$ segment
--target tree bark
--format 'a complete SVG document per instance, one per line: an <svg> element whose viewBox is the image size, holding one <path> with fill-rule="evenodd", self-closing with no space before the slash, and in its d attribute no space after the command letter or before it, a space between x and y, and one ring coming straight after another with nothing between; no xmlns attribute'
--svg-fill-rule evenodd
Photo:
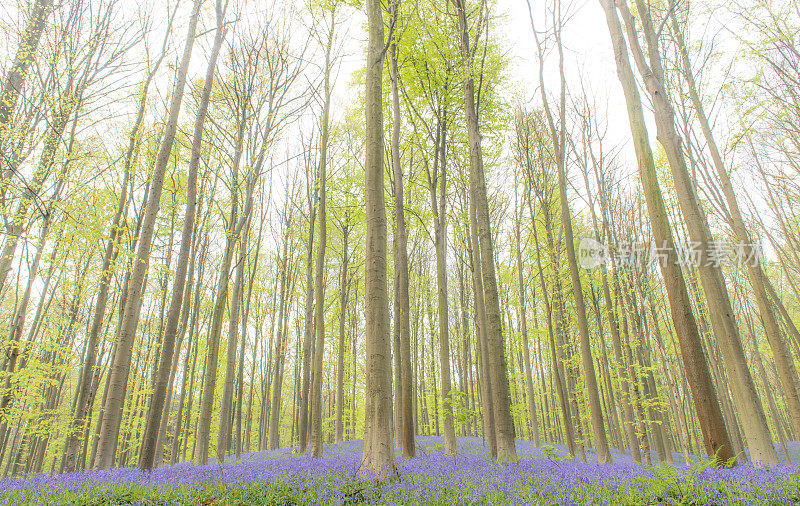
<svg viewBox="0 0 800 506"><path fill-rule="evenodd" d="M397 43L393 42L390 49L393 123L392 128L391 151L394 183L395 247L394 256L395 270L394 320L395 343L399 343L395 350L400 355L400 394L396 400L401 405L399 421L401 426L400 432L404 457L410 459L416 456L412 399L413 394L410 339L410 313L409 290L408 243L404 204L404 171L401 163L399 145L401 122L399 92L399 80L397 60ZM399 0L393 7L399 10Z"/></svg>
<svg viewBox="0 0 800 506"><path fill-rule="evenodd" d="M0 94L0 144L4 143L9 126L27 76L29 67L36 59L38 46L48 18L53 9L53 0L36 0L34 4L11 66L6 75ZM0 286L4 286L5 276L0 281Z"/></svg>
<svg viewBox="0 0 800 506"><path fill-rule="evenodd" d="M187 183L186 197L187 201L181 237L181 246L163 340L155 388L151 403L141 449L139 468L148 471L158 464L161 455L156 455L158 437L162 421L175 348L175 341L179 325L190 257L197 205L197 181L202 145L202 139L206 115L208 110L216 63L225 34L223 29L224 15L221 0L216 0L217 23L215 39L206 73L198 111L195 122Z"/></svg>
<svg viewBox="0 0 800 506"><path fill-rule="evenodd" d="M614 4L608 0L601 0L613 45L618 76L625 95L631 129L653 236L658 247L663 249L666 258L659 262L669 300L672 317L681 349L681 354L703 435L706 450L709 456L717 456L722 463L733 457L732 447L702 348L696 322L692 313L691 303L679 262L665 206L659 185L643 114L641 102L627 53L627 47Z"/></svg>
<svg viewBox="0 0 800 506"><path fill-rule="evenodd" d="M448 300L446 259L447 251L446 198L447 181L446 176L446 156L447 108L442 110L441 129L441 144L438 150L440 161L438 176L439 194L437 198L436 179L431 187L431 198L434 217L434 227L437 275L438 315L440 350L440 357L444 438L444 453L449 454L455 454L456 450L455 430L453 424L453 413L451 391Z"/></svg>
<svg viewBox="0 0 800 506"><path fill-rule="evenodd" d="M280 448L280 438L279 427L284 360L286 336L283 323L285 314L288 310L287 296L288 260L288 249L290 225L288 215L286 219L283 243L283 252L280 259L280 290L276 341L274 353L274 371L271 404L269 415L269 449L274 450Z"/></svg>
<svg viewBox="0 0 800 506"><path fill-rule="evenodd" d="M350 230L349 215L349 211L345 209L345 218L342 227L342 235L343 236L340 284L340 304L339 327L339 335L337 357L337 376L335 440L337 444L342 444L344 437L344 426L343 422L344 410L344 382L345 368L344 359L346 350L345 338L346 318L349 290L349 246L348 242Z"/></svg>
<svg viewBox="0 0 800 506"><path fill-rule="evenodd" d="M490 454L493 459L497 458L497 445L495 431L492 395L491 376L489 370L485 319L484 292L480 265L480 249L478 243L477 228L474 215L475 211L473 203L470 199L469 208L469 224L470 234L468 250L470 254L475 306L474 316L476 329L476 350L478 357L480 373L481 395L481 409L484 441L489 444Z"/></svg>
<svg viewBox="0 0 800 506"><path fill-rule="evenodd" d="M470 152L470 202L474 201L480 252L486 331L488 348L485 356L490 366L494 420L498 456L499 461L516 461L515 433L510 408L510 395L498 295L491 230L491 226L481 146L481 138L475 100L475 87L474 64L471 54L469 29L467 21L467 13L464 0L452 0L456 5L460 35L460 51L466 74L464 85L464 104Z"/></svg>
<svg viewBox="0 0 800 506"><path fill-rule="evenodd" d="M391 422L392 414L391 358L388 311L387 266L387 233L384 188L383 153L383 116L381 96L384 47L385 43L384 36L382 6L380 0L367 0L368 38L365 85L365 116L366 120L365 159L366 235L365 262L366 377L365 394L365 431L363 457L363 469L374 476L384 478L393 476L398 472L395 461Z"/></svg>
<svg viewBox="0 0 800 506"><path fill-rule="evenodd" d="M318 191L307 191L309 210L309 224L307 244L306 271L306 302L304 332L302 354L302 380L300 396L300 408L298 428L299 436L298 453L302 454L306 452L308 433L311 369L311 353L314 324L314 313L313 249L314 243L316 212L316 198Z"/></svg>
<svg viewBox="0 0 800 506"><path fill-rule="evenodd" d="M247 240L249 228L249 224L243 229L239 256L236 267L236 274L231 301L230 313L228 322L229 326L226 355L226 366L223 384L223 395L221 401L219 413L220 420L218 429L216 453L218 462L223 462L230 448L232 425L232 416L237 352L239 337L239 324L241 303L244 287L245 265L247 253ZM245 339L244 334L240 338Z"/></svg>
<svg viewBox="0 0 800 506"><path fill-rule="evenodd" d="M517 185L515 180L515 252L517 267L517 277L519 296L519 313L524 363L525 384L529 415L530 430L535 447L540 445L536 405L534 392L527 324L526 297L526 289L524 281L521 240L522 206L517 203ZM527 193L527 184L525 192Z"/></svg>
<svg viewBox="0 0 800 506"><path fill-rule="evenodd" d="M145 277L149 264L150 252L165 174L177 130L177 126L199 14L201 1L196 0L192 11L183 54L165 132L156 162L156 166L153 173L149 199L141 229L136 257L126 297L123 320L117 342L117 349L110 373L109 393L106 399L100 434L98 452L93 467L101 469L109 469L113 464L122 418L122 410L127 387L127 382L134 338L141 308Z"/></svg>
<svg viewBox="0 0 800 506"><path fill-rule="evenodd" d="M331 25L326 46L324 78L324 101L322 115L320 156L318 172L319 203L318 201L319 223L315 281L315 327L316 341L314 347L311 387L311 397L310 410L311 414L310 441L313 457L322 457L323 453L322 412L322 384L325 332L325 288L324 284L325 270L325 258L327 235L327 199L326 188L329 135L329 113L331 97L330 81L331 65L331 51L334 40L335 10L331 16Z"/></svg>

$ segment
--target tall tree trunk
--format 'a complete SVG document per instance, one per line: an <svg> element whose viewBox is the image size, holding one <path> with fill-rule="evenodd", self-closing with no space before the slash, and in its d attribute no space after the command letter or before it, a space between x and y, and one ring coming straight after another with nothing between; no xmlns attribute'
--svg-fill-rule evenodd
<svg viewBox="0 0 800 506"><path fill-rule="evenodd" d="M382 5L379 0L367 0L368 39L365 85L365 116L366 120L365 159L366 234L365 257L366 382L365 389L365 431L363 457L363 469L377 477L388 477L397 474L392 437L392 389L390 377L391 367L388 307L387 270L387 233L384 188L383 153L383 116L381 96L384 48L385 44L383 24Z"/></svg>
<svg viewBox="0 0 800 506"><path fill-rule="evenodd" d="M274 450L280 448L280 436L279 429L283 372L286 337L283 323L284 315L288 310L287 296L288 258L288 249L290 225L287 215L283 242L283 251L280 261L280 288L276 343L274 353L274 371L271 404L269 415L269 449Z"/></svg>
<svg viewBox="0 0 800 506"><path fill-rule="evenodd" d="M404 457L410 459L416 456L412 399L413 394L410 341L410 313L409 290L408 243L404 204L404 172L401 162L399 145L401 122L399 92L399 81L397 59L397 42L393 42L390 49L393 123L392 128L391 150L394 185L395 247L394 256L395 270L394 319L395 344L395 352L400 358L400 395L395 400L400 406L398 422L401 426L401 438ZM394 5L394 10L399 10L399 0Z"/></svg>
<svg viewBox="0 0 800 506"><path fill-rule="evenodd" d="M620 333L620 315L624 316L623 311L619 277L618 266L612 263L610 275L613 286L614 297L612 301L608 277L609 273L605 264L602 265L604 295L612 338L612 345L614 352L614 366L622 387L622 410L624 421L624 429L633 460L637 463L641 463L641 454L636 431L632 399L632 378L629 378L622 352L622 341ZM616 246L616 238L610 226L611 217L607 195L608 190L602 182L600 171L596 169L595 174L600 187L599 198L602 215L602 230L608 246L612 251ZM619 304L619 313L616 305Z"/></svg>
<svg viewBox="0 0 800 506"><path fill-rule="evenodd" d="M337 444L342 443L344 438L344 427L343 423L344 409L344 380L345 370L344 359L346 350L345 340L346 318L349 290L349 247L348 242L350 230L349 216L349 212L346 208L344 222L342 225L342 237L343 235L341 270L340 287L340 304L339 327L339 335L337 357L337 376L335 440Z"/></svg>
<svg viewBox="0 0 800 506"><path fill-rule="evenodd" d="M647 312L644 301L643 294L640 303L641 307L639 312L639 316L644 324L644 338L640 344L639 351L639 360L643 365L645 393L645 397L647 401L650 426L654 441L659 462L671 461L671 454L668 460L668 450L664 433L666 425L662 416L654 374L650 357L652 352L649 337L650 333L647 318Z"/></svg>
<svg viewBox="0 0 800 506"><path fill-rule="evenodd" d="M326 46L324 80L324 102L322 114L322 130L318 173L319 203L319 223L316 265L315 294L315 329L316 339L314 347L311 387L311 397L310 410L311 414L310 441L313 457L322 457L323 453L322 412L322 391L325 330L325 288L324 284L325 270L325 256L327 236L327 199L326 188L329 134L329 113L331 97L330 81L331 65L331 51L334 40L335 11L332 11L331 26Z"/></svg>
<svg viewBox="0 0 800 506"><path fill-rule="evenodd" d="M652 97L658 139L665 150L680 207L690 238L697 248L693 248L698 254L698 271L709 309L712 329L721 349L737 406L746 414L742 420L752 460L757 463L776 464L778 459L767 425L765 415L748 366L721 267L712 257L714 242L705 213L702 209L684 158L682 140L676 130L674 119L674 111L665 88L659 45L648 8L642 1L636 0L648 49L649 65L645 60L633 19L625 1L619 7L627 32L633 58L643 78L645 87ZM797 395L796 382L792 382L798 419L800 425L800 399Z"/></svg>
<svg viewBox="0 0 800 506"><path fill-rule="evenodd" d="M666 257L659 263L669 300L672 317L680 345L682 359L703 434L707 453L711 456L716 456L723 462L733 457L732 447L702 348L696 322L692 313L691 304L682 271L679 264L668 216L659 185L649 141L640 98L627 53L627 47L614 4L608 0L601 0L606 16L608 26L614 49L618 76L625 94L630 124L652 232L657 245L663 250Z"/></svg>
<svg viewBox="0 0 800 506"><path fill-rule="evenodd" d="M240 337L238 333L241 303L244 287L245 266L247 253L247 242L249 227L249 220L242 233L239 256L236 267L236 274L231 301L230 315L228 321L229 326L227 343L225 375L223 381L223 395L221 401L219 413L220 420L218 430L216 452L218 462L223 463L230 446L232 423L234 387L238 341ZM244 334L241 338L245 338Z"/></svg>
<svg viewBox="0 0 800 506"><path fill-rule="evenodd" d="M434 217L434 238L436 254L438 309L442 398L444 438L444 453L449 454L455 454L456 450L455 430L453 424L453 413L451 391L450 357L448 303L446 260L447 252L446 203L447 174L446 170L447 108L442 110L441 127L441 143L437 150L440 157L440 170L437 175L439 186L437 190L435 177L431 189L431 198Z"/></svg>
<svg viewBox="0 0 800 506"><path fill-rule="evenodd" d="M202 283L204 268L205 254L207 243L204 243L200 258L200 267L196 284L194 280L195 262L191 261L189 267L188 281L183 303L181 329L179 333L179 340L187 331L186 323L190 323L188 331L189 337L185 356L181 386L170 454L170 464L173 465L177 462L177 458L180 447L184 415L183 413L186 402L187 391L191 400L194 393L188 390L190 377L193 381L193 372L197 354L196 344L192 340L199 315L200 299L200 288ZM165 421L167 417L162 417L162 433L158 438L163 446L166 435L166 425ZM175 353L173 363L173 384L177 368L176 361L181 353ZM192 297L191 291L194 282L194 307L190 307ZM191 323L189 321L191 311Z"/></svg>
<svg viewBox="0 0 800 506"><path fill-rule="evenodd" d="M550 349L554 378L564 421L564 438L570 454L573 458L576 454L576 441L579 446L579 450L583 453L583 447L578 440L580 439L580 419L574 416L571 408L570 395L573 390L571 373L566 366L563 353L571 354L565 340L568 326L564 310L563 289L559 275L560 265L560 259L554 238L553 223L550 206L551 193L539 196L542 210L547 245L554 276L552 298L550 302L544 279L541 263L538 235L534 233L534 237L537 253L537 262L542 289L545 297L545 306L548 317L548 328L550 344Z"/></svg>
<svg viewBox="0 0 800 506"><path fill-rule="evenodd" d="M497 459L497 446L494 421L494 404L492 400L493 392L491 384L492 379L488 361L487 340L483 285L480 267L480 249L478 243L478 238L476 222L474 215L475 211L473 203L470 199L469 208L469 221L470 237L468 249L470 254L474 299L475 303L476 349L479 359L480 378L481 388L481 409L484 441L488 443L492 458Z"/></svg>
<svg viewBox="0 0 800 506"><path fill-rule="evenodd" d="M236 398L237 402L235 414L236 434L234 444L235 456L238 460L245 446L249 449L249 427L247 433L247 439L244 445L242 439L242 417L244 386L245 351L247 340L247 331L251 305L252 295L260 252L263 223L263 219L259 230L255 253L250 264L250 276L248 281L247 298L242 300L244 307L244 313L241 322L241 339L240 343ZM255 357L251 369L251 381L245 425L249 424L252 401L252 391L255 362ZM254 349L258 348L255 340L254 340ZM249 231L251 225L247 225L246 230ZM246 263L247 255L242 260ZM243 244L248 243L244 239Z"/></svg>
<svg viewBox="0 0 800 506"><path fill-rule="evenodd" d="M164 404L166 411L162 415L156 442L156 456L163 455L165 440L169 418L169 411L172 404L175 378L177 373L181 347L184 339L191 310L191 294L195 273L195 266L199 242L199 230L194 230L193 235L193 242L184 293L182 299L182 307L180 311L180 318L169 375L166 399ZM188 368L188 349L187 351L187 370ZM180 408L177 416L180 420ZM202 202L202 197L201 202L198 206L198 212ZM180 424L176 420L176 426ZM171 459L175 457L173 453ZM199 298L199 294L195 299Z"/></svg>
<svg viewBox="0 0 800 506"><path fill-rule="evenodd" d="M215 39L209 61L194 127L190 162L187 180L186 207L181 238L181 246L163 341L154 393L152 398L146 427L142 442L139 466L141 470L151 470L160 460L158 438L161 428L169 383L172 375L173 356L183 300L190 257L197 205L197 178L201 154L203 130L210 100L211 91L217 60L225 33L223 28L224 16L221 0L216 0L216 14L217 22Z"/></svg>
<svg viewBox="0 0 800 506"><path fill-rule="evenodd" d="M110 373L109 393L106 400L99 441L99 450L93 466L100 469L109 469L113 464L122 418L122 410L125 397L132 350L135 333L141 308L145 277L149 264L150 253L156 218L158 213L166 168L170 158L178 121L199 14L201 1L196 0L192 11L183 54L165 132L153 172L150 194L142 225L136 257L128 288L115 357Z"/></svg>
<svg viewBox="0 0 800 506"><path fill-rule="evenodd" d="M451 0L456 4L460 36L460 50L466 74L464 85L464 107L470 151L470 201L474 202L479 242L484 301L485 323L488 348L485 356L490 366L494 420L498 457L500 461L517 461L514 427L510 409L510 395L498 295L491 230L491 226L481 146L481 137L475 99L475 70L471 51L469 27L467 20L467 11L464 0Z"/></svg>
<svg viewBox="0 0 800 506"><path fill-rule="evenodd" d="M623 368L620 367L621 357L617 350L621 350L619 331L619 324L610 293L607 265L604 261L601 265L601 274L603 293L615 355L614 369L617 377L621 379L624 397L622 409L625 427L619 431L620 448L624 450L623 432L628 436L633 458L638 451L638 445L633 444L636 440L632 424L632 412L630 405L627 401L629 384L625 379ZM592 222L596 241L601 242L606 237L610 248L613 248L611 234L609 229L605 185L601 177L601 167L603 163L602 146L599 163L591 149L591 141L586 139L589 150L598 188L599 200L601 212L601 221L599 225L595 209L594 200L589 182L588 167L582 172L587 194ZM618 418L615 398L611 384L607 359L603 361L603 369L609 395L611 422L612 427L620 427ZM605 347L599 301L593 287L592 292L598 329L604 351ZM616 280L616 269L613 275Z"/></svg>
<svg viewBox="0 0 800 506"><path fill-rule="evenodd" d="M308 433L311 369L311 354L314 324L314 312L313 252L315 229L317 191L307 191L309 210L309 223L307 245L306 270L306 302L304 331L302 355L302 380L300 396L299 431L298 453L302 454L306 452Z"/></svg>
<svg viewBox="0 0 800 506"><path fill-rule="evenodd" d="M189 332L190 340L194 335L194 345L192 349L193 353L191 369L188 369L189 379L188 388L185 392L181 392L183 397L187 391L189 395L186 408L185 433L181 455L181 461L186 461L186 453L189 445L188 441L192 426L193 405L195 394L194 387L196 372L199 345L199 335L196 331L198 324L199 317L201 288L205 266L205 262L208 249L208 236L206 235L200 262L200 269L194 295L195 303ZM177 446L174 446L174 451L172 459L174 463L177 457ZM176 428L176 443L179 435L180 424ZM204 323L200 323L200 328L204 327ZM209 204L209 211L212 205ZM184 378L184 385L187 383ZM187 358L187 368L188 366L188 356ZM184 374L188 374L185 370Z"/></svg>
<svg viewBox="0 0 800 506"><path fill-rule="evenodd" d="M517 185L515 180L515 249L517 268L517 276L519 295L519 309L524 365L526 395L528 403L530 429L534 444L537 448L540 443L533 383L528 335L526 307L526 289L524 281L521 240L521 234L522 206L517 203ZM527 193L527 184L525 192Z"/></svg>

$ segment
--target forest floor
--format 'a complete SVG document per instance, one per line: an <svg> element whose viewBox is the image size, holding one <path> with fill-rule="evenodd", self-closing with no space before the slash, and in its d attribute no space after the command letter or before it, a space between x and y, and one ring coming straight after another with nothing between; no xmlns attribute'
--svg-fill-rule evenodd
<svg viewBox="0 0 800 506"><path fill-rule="evenodd" d="M399 478L389 481L370 480L359 475L362 447L361 440L326 446L324 457L319 459L295 455L292 449L251 453L221 465L214 463L204 466L185 463L144 473L135 469L93 470L52 476L40 475L8 478L0 482L0 504L77 504L88 505L131 504L152 505L185 504L219 505L238 504L620 504L800 504L800 468L795 464L769 469L758 469L747 463L728 469L716 469L701 461L683 464L680 454L675 455L676 465L634 465L629 456L614 452L614 464L598 465L590 452L586 462L569 460L559 446L546 446L539 450L530 442L518 441L519 463L499 465L489 458L480 438L459 438L457 455L445 455L442 451L443 439L438 437L418 437L418 458L406 461L398 450ZM790 443L790 450L794 463L800 461L800 444Z"/></svg>

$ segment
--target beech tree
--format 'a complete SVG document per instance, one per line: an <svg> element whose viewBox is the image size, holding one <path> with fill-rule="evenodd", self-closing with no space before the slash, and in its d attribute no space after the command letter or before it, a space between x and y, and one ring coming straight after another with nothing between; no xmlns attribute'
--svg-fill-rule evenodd
<svg viewBox="0 0 800 506"><path fill-rule="evenodd" d="M350 2L193 2L161 7L149 0L130 8L115 0L56 2L33 0L4 9L0 133L0 210L3 216L0 305L0 464L4 476L138 465L143 470L178 462L222 463L254 458L250 451L294 451L299 459L318 458L364 441L360 474L384 481L398 477L397 453L414 459L422 435L454 458L477 441L498 465L514 461L520 439L543 449L562 448L574 459L612 461L610 446L641 464L690 460L703 452L719 466L748 460L767 468L789 459L797 433L800 273L798 214L797 48L791 38L800 24L792 2L713 4L604 1L581 5L555 1L510 6L531 19L530 54L522 59L501 4L482 0L366 2L363 14ZM572 19L602 11L610 38L585 59L583 25ZM620 86L606 86L603 64L612 55ZM624 98L628 123L620 130L613 105ZM705 27L706 15L730 28L712 35Z"/></svg>

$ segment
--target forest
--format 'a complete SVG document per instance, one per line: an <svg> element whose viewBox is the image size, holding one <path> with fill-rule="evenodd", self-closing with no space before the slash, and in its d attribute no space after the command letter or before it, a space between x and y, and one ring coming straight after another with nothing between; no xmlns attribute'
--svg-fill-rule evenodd
<svg viewBox="0 0 800 506"><path fill-rule="evenodd" d="M0 11L0 502L14 504L800 504L800 235L800 175L800 1L777 0L8 0Z"/></svg>

